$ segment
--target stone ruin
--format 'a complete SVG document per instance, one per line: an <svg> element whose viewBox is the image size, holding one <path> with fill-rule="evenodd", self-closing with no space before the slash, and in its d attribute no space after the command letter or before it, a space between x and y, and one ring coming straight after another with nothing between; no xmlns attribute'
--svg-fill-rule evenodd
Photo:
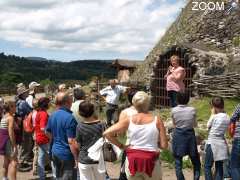
<svg viewBox="0 0 240 180"><path fill-rule="evenodd" d="M211 76L222 75L230 73L235 73L236 74L240 73L240 5L229 12L228 9L230 6L229 2L225 2L225 10L199 11L192 11L193 1L189 0L185 8L183 8L179 16L166 32L166 33L146 57L144 63L137 68L131 78L136 81L151 87L152 77L154 73L154 64L158 61L160 56L166 52L170 47L177 46L188 49L189 63L196 68L195 73L192 78L193 80L197 80L204 76ZM207 3L211 1L208 0L202 1Z"/></svg>

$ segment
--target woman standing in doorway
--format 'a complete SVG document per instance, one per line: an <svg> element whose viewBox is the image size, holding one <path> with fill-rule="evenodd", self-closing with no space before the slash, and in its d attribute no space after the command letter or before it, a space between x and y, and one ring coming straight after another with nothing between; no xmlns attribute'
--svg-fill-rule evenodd
<svg viewBox="0 0 240 180"><path fill-rule="evenodd" d="M179 63L180 59L178 56L174 55L172 57L171 55L170 62L171 64L168 69L167 74L166 72L165 79L167 80L166 87L170 101L171 107L173 107L177 106L176 98L177 92L184 92L185 90L185 85L183 81L184 81L186 74L185 69L182 67L181 67Z"/></svg>

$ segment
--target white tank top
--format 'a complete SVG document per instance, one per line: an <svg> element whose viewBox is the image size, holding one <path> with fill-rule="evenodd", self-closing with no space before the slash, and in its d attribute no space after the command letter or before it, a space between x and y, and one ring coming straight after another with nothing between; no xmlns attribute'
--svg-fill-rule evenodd
<svg viewBox="0 0 240 180"><path fill-rule="evenodd" d="M139 124L134 124L132 121L132 115L130 118L130 121L128 129L128 133L129 143L133 149L139 149L153 151L158 151L159 130L158 129L156 125L157 123L157 117L155 116L154 120L151 122L147 124L137 125Z"/></svg>
<svg viewBox="0 0 240 180"><path fill-rule="evenodd" d="M8 129L8 121L6 116L5 114L1 120L0 125L1 130L2 129Z"/></svg>

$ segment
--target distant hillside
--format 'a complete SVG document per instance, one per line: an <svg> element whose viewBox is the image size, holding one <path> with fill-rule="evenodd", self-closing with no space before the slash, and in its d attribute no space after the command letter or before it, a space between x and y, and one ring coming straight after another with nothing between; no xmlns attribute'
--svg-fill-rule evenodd
<svg viewBox="0 0 240 180"><path fill-rule="evenodd" d="M31 60L45 61L49 60L48 59L40 57L25 57L26 59Z"/></svg>
<svg viewBox="0 0 240 180"><path fill-rule="evenodd" d="M65 62L53 61L42 58L25 58L12 55L5 55L4 53L0 53L0 84L6 84L10 83L15 84L19 82L25 82L27 83L33 80L40 81L45 79L49 79L57 83L66 80L81 80L86 81L90 79L94 76L102 76L105 78L113 78L116 74L115 70L111 66L112 61L106 60L85 60L69 62Z"/></svg>

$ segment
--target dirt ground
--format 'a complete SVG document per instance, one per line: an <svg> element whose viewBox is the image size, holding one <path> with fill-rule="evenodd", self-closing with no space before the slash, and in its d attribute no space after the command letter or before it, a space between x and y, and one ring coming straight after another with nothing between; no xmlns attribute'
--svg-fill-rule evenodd
<svg viewBox="0 0 240 180"><path fill-rule="evenodd" d="M118 179L119 174L120 170L120 164L107 163L107 170L109 175L111 179L111 180L115 180ZM176 180L175 173L174 169L169 168L166 164L163 163L162 167L163 175L163 180ZM19 172L17 174L17 179L20 180L37 180L38 178L38 176L34 176L33 177L32 172L27 172L23 173ZM192 175L192 171L189 169L185 170L184 169L185 179L187 180L191 180L193 179ZM3 157L1 157L0 160L0 167L2 168L3 161ZM47 176L49 180L52 179L51 176L51 174L48 174ZM0 178L2 178L2 169L1 172ZM201 180L203 180L203 177L201 177Z"/></svg>

